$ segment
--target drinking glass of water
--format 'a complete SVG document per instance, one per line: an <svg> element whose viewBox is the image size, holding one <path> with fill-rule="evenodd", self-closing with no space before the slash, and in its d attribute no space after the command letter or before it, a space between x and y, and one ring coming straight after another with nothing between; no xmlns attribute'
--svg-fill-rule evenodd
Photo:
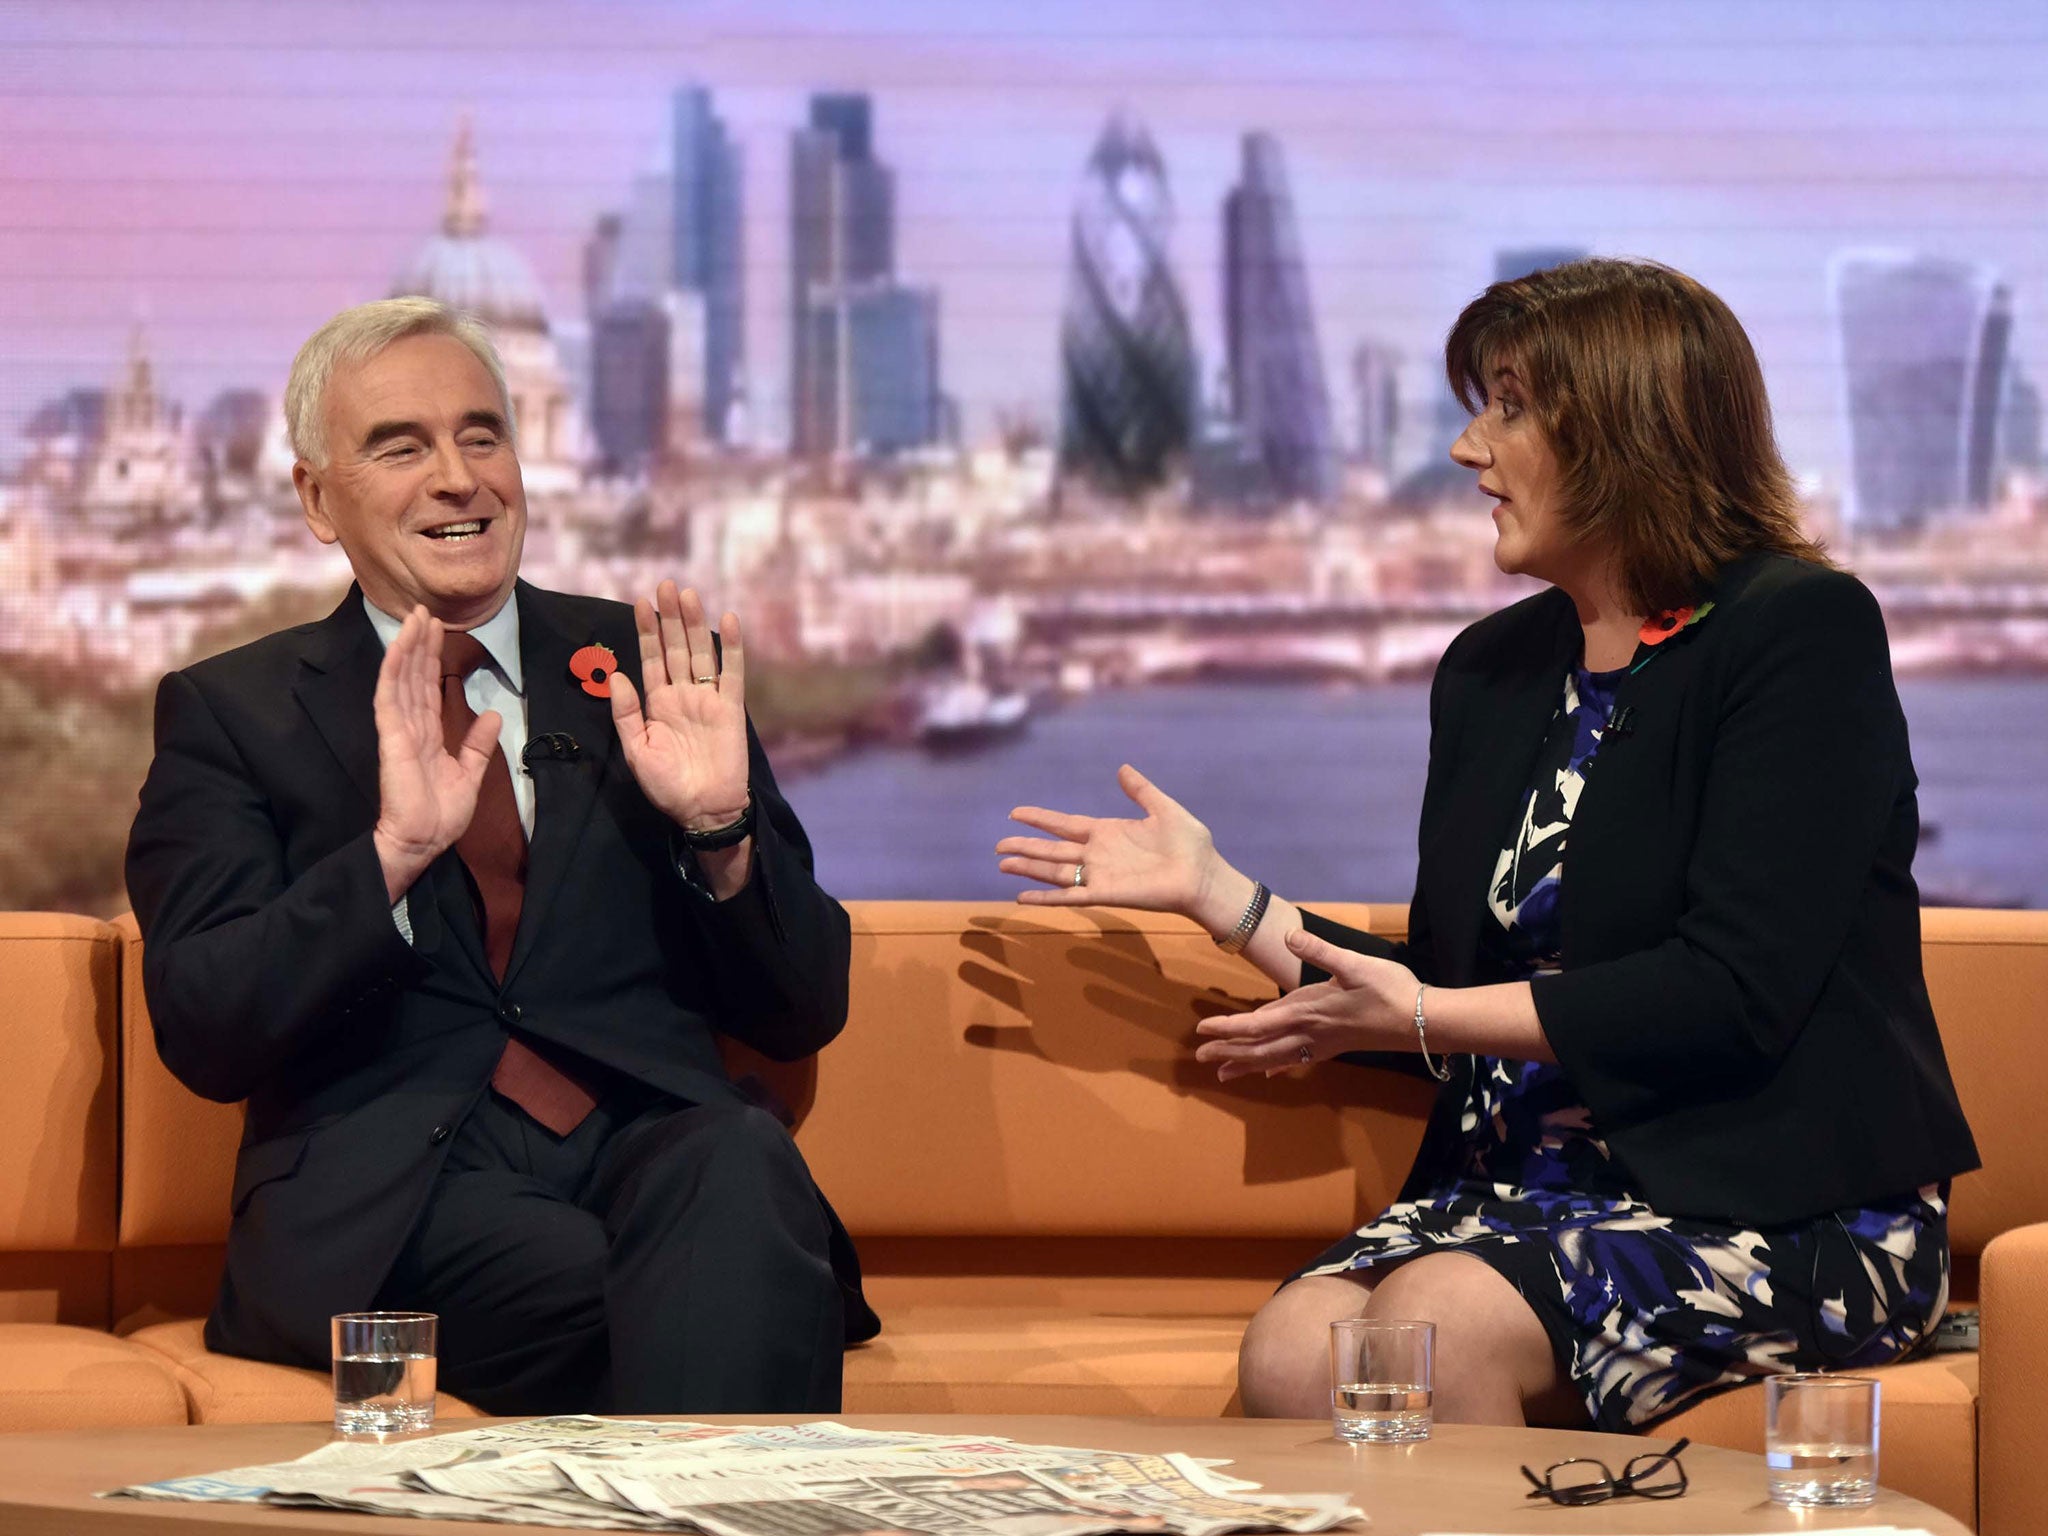
<svg viewBox="0 0 2048 1536"><path fill-rule="evenodd" d="M1409 1442L1429 1439L1432 1427L1432 1386L1435 1325L1431 1322L1351 1317L1331 1323L1330 1346L1333 1431L1339 1439L1357 1442Z"/></svg>
<svg viewBox="0 0 2048 1536"><path fill-rule="evenodd" d="M1766 1445L1770 1499L1792 1505L1852 1506L1871 1503L1876 1496L1879 1467L1880 1421L1880 1382L1871 1378L1825 1374L1789 1374L1765 1379Z"/></svg>
<svg viewBox="0 0 2048 1536"><path fill-rule="evenodd" d="M369 1312L334 1316L331 1324L335 1430L344 1438L373 1438L424 1431L433 1425L436 1395L437 1315L428 1312Z"/></svg>

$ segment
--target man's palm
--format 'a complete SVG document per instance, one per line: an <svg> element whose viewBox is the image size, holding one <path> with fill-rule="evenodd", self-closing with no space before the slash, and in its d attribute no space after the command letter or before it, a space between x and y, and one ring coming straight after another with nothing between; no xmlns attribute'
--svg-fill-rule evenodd
<svg viewBox="0 0 2048 1536"><path fill-rule="evenodd" d="M721 619L722 647L715 645L698 595L664 580L653 604L642 600L635 605L645 699L622 672L612 677L613 718L629 767L648 799L679 825L702 830L706 824L732 820L747 804L750 771L746 725L744 648L737 616L729 612Z"/></svg>
<svg viewBox="0 0 2048 1536"><path fill-rule="evenodd" d="M454 754L445 745L440 692L440 666L444 629L418 608L405 621L386 653L379 674L373 711L378 735L380 804L377 837L388 880L405 889L432 860L461 837L473 818L483 776L495 747L500 718L495 710L476 718Z"/></svg>
<svg viewBox="0 0 2048 1536"><path fill-rule="evenodd" d="M647 687L639 731L621 729L621 742L630 768L649 798L680 823L697 814L744 805L748 775L744 706L729 694L710 686L664 681Z"/></svg>

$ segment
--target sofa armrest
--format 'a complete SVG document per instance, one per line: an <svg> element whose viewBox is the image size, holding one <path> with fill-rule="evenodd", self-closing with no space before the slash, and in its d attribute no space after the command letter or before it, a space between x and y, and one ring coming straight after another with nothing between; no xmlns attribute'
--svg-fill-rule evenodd
<svg viewBox="0 0 2048 1536"><path fill-rule="evenodd" d="M1982 1328L1979 1415L1979 1487L1982 1536L2026 1536L2039 1530L2040 1512L2048 1507L2048 1458L2042 1457L2042 1426L2048 1422L2048 1222L2010 1230L1991 1241L1983 1251L1980 1294Z"/></svg>

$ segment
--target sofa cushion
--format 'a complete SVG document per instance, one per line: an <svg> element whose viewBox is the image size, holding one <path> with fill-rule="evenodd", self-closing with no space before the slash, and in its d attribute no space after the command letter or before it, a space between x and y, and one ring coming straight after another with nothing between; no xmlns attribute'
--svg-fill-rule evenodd
<svg viewBox="0 0 2048 1536"><path fill-rule="evenodd" d="M1272 1279L1124 1277L975 1276L870 1276L865 1289L885 1324L880 1338L846 1355L845 1410L850 1413L1030 1413L1209 1416L1223 1413L1233 1400L1238 1343L1249 1316L1273 1291Z"/></svg>
<svg viewBox="0 0 2048 1536"><path fill-rule="evenodd" d="M936 902L854 903L850 1017L843 1034L820 1054L816 1102L796 1138L821 1185L854 1235L1298 1238L1320 1247L1390 1200L1411 1162L1433 1085L1385 1072L1340 1067L1223 1084L1191 1058L1198 1020L1272 997L1276 988L1244 960L1223 955L1196 924L1165 915Z"/></svg>
<svg viewBox="0 0 2048 1536"><path fill-rule="evenodd" d="M1980 1387L1980 1486L1983 1492L1982 1523L1986 1533L2037 1532L2048 1503L2048 1455L2044 1455L2043 1383L2048 1381L2048 1225L2038 1225L2003 1234L1987 1247L1984 1264L1983 1359Z"/></svg>
<svg viewBox="0 0 2048 1536"><path fill-rule="evenodd" d="M114 1048L119 946L116 929L96 919L60 914L0 912L0 999L5 999L4 1029L0 1029L0 1252L111 1250L115 1219L116 1083Z"/></svg>
<svg viewBox="0 0 2048 1536"><path fill-rule="evenodd" d="M50 1324L0 1324L0 1432L91 1427L181 1425L188 1421L186 1397L168 1364L148 1351L98 1330Z"/></svg>
<svg viewBox="0 0 2048 1536"><path fill-rule="evenodd" d="M123 1248L224 1243L229 1229L229 1188L243 1119L241 1107L204 1100L177 1081L159 1059L141 980L143 947L133 914L126 914L115 925L125 940L122 966L121 1019L122 1110L120 1243Z"/></svg>
<svg viewBox="0 0 2048 1536"><path fill-rule="evenodd" d="M1949 1064L1984 1166L1955 1180L1948 1231L1957 1256L1974 1258L1997 1234L2048 1219L2048 1186L2039 1127L2037 1086L2048 1077L2048 1032L2035 1026L2048 993L2048 923L2041 912L1928 909L1922 915L1923 967Z"/></svg>
<svg viewBox="0 0 2048 1536"><path fill-rule="evenodd" d="M0 1249L0 1323L55 1323L94 1328L105 1328L110 1316L109 1255L101 1251L79 1250L16 1252Z"/></svg>
<svg viewBox="0 0 2048 1536"><path fill-rule="evenodd" d="M195 1423L317 1422L331 1419L333 1411L332 1381L329 1372L285 1366L211 1353L203 1342L203 1321L184 1319L142 1327L129 1336L129 1341L161 1356L173 1371L188 1403L190 1420ZM478 1411L445 1391L437 1396L437 1414L446 1417L476 1417Z"/></svg>

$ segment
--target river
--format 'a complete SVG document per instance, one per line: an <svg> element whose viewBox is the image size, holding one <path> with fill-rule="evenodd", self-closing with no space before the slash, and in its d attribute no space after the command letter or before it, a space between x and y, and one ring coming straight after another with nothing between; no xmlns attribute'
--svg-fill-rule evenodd
<svg viewBox="0 0 2048 1536"><path fill-rule="evenodd" d="M1356 686L1249 682L1187 684L1097 693L1040 711L1021 734L964 753L934 755L911 746L853 752L784 785L816 846L821 881L841 898L1004 899L1021 883L996 870L992 845L1012 828L1006 813L1020 802L1094 814L1134 814L1114 782L1116 767L1127 759L1207 822L1228 859L1300 899L1405 900L1413 882L1414 837L1427 749L1427 684ZM2048 907L2048 676L1914 679L1901 684L1921 781L1921 814L1933 828L1915 870L1930 895Z"/></svg>

